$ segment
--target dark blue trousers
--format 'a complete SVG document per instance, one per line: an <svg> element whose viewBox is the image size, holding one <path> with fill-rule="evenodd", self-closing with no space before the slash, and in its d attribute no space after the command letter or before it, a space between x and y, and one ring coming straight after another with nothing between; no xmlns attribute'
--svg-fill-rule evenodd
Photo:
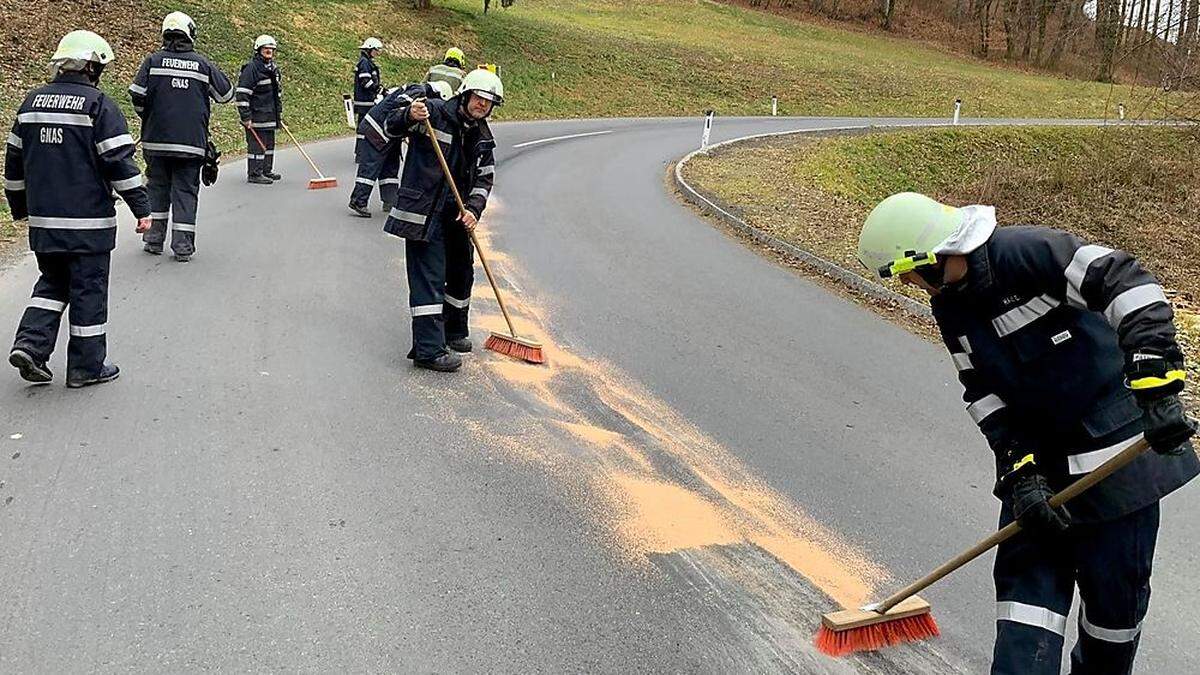
<svg viewBox="0 0 1200 675"><path fill-rule="evenodd" d="M363 140L356 143L358 163L355 182L350 199L351 203L366 209L373 187L378 183L380 199L388 210L395 204L397 191L399 186L399 171L401 160L401 143L395 142L382 152L369 142Z"/></svg>
<svg viewBox="0 0 1200 675"><path fill-rule="evenodd" d="M995 675L1060 675L1066 623L1076 585L1082 602L1079 617L1079 637L1071 653L1071 675L1125 675L1131 673L1150 596L1150 578L1159 522L1159 504L1154 504L1111 521L1074 525L1066 535L1044 539L1023 533L999 546L994 571L997 599L997 631L992 670ZM1006 507L999 523L1002 527L1012 520Z"/></svg>
<svg viewBox="0 0 1200 675"><path fill-rule="evenodd" d="M24 313L16 334L13 348L25 351L39 361L48 361L54 350L63 313L69 308L69 336L67 366L69 379L84 379L98 376L106 359L106 334L110 254L37 253L36 257L41 274L34 287L30 303Z"/></svg>
<svg viewBox="0 0 1200 675"><path fill-rule="evenodd" d="M446 351L446 341L469 336L468 318L471 291L474 283L473 259L474 251L469 235L457 219L457 207L446 206L431 231L429 241L405 240L407 272L412 320L413 348L408 357L420 360L436 359Z"/></svg>

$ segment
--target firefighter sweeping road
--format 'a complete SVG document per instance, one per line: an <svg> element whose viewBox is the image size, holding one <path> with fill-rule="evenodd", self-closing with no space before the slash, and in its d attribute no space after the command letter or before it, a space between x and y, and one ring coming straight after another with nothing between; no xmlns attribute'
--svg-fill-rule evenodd
<svg viewBox="0 0 1200 675"><path fill-rule="evenodd" d="M754 672L849 673L982 672L990 661L995 614L988 556L925 593L938 609L943 638L882 653L830 661L810 644L821 613L885 595L994 529L993 456L961 407L961 388L945 348L918 338L747 248L678 202L666 179L671 163L697 146L702 125L695 119L496 123L496 189L480 226L517 315L517 329L547 343L548 367L526 365L480 350L452 378L410 367L404 247L382 231L383 217L355 218L340 191L306 191L304 160L290 147L275 156L282 182L248 186L231 166L205 195L204 246L188 266L143 253L124 206L110 285L109 354L122 365L122 379L99 388L30 387L10 372L0 385L0 672L99 670ZM1151 609L1144 626L1137 672L1183 673L1200 671L1196 540L1200 542L1200 492L1186 488L1164 501ZM855 119L716 119L712 142L753 133L845 126ZM38 272L31 255L0 269L0 317L20 317ZM351 138L312 145L313 158L330 173L352 181ZM479 338L503 324L487 292L476 289L471 331ZM62 372L62 349L49 366Z"/></svg>

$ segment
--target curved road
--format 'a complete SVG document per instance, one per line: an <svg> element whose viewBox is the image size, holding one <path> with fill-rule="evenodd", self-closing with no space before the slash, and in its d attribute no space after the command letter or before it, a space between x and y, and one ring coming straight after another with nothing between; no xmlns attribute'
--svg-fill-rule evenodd
<svg viewBox="0 0 1200 675"><path fill-rule="evenodd" d="M990 454L960 408L958 384L944 352L745 248L679 204L667 187L666 170L699 141L699 119L498 123L498 186L484 225L523 330L547 341L551 365L537 369L478 352L456 377L416 371L404 360L408 339L402 244L344 210L353 174L347 139L313 145L314 158L343 184L338 190L305 192L306 168L294 150L280 153L283 185L246 186L237 162L201 198L197 257L187 266L144 255L125 221L112 274L109 352L124 374L115 384L82 391L26 387L10 372L0 383L0 671L195 670L979 672L988 661L993 626L987 563L979 562L926 593L944 630L941 641L843 661L822 659L808 644L821 611L875 594L924 571L978 538L995 519ZM1144 630L1140 673L1197 671L1197 553L1200 495L1188 489L1166 501L1151 613ZM31 256L0 272L0 314L15 328L36 272ZM845 125L850 119L717 119L712 141L758 132ZM476 284L476 343L498 322L495 305ZM50 366L62 378L62 348Z"/></svg>

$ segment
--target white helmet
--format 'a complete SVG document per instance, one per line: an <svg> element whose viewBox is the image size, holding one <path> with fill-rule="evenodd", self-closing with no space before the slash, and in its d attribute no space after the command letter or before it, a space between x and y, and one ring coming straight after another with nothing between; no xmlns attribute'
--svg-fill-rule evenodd
<svg viewBox="0 0 1200 675"><path fill-rule="evenodd" d="M69 33L62 38L50 60L51 65L58 65L69 61L86 62L95 62L103 65L112 62L115 57L113 50L107 41L96 33L85 30L77 30Z"/></svg>
<svg viewBox="0 0 1200 675"><path fill-rule="evenodd" d="M278 48L276 40L271 35L264 34L257 37L254 42L254 48L256 52L264 47Z"/></svg>
<svg viewBox="0 0 1200 675"><path fill-rule="evenodd" d="M463 80L458 93L471 92L491 101L497 106L502 105L504 100L504 90L502 82L498 76L487 69L480 68L469 72Z"/></svg>
<svg viewBox="0 0 1200 675"><path fill-rule="evenodd" d="M436 91L441 99L445 100L451 98L454 94L453 90L448 82L440 80L426 82L426 84Z"/></svg>
<svg viewBox="0 0 1200 675"><path fill-rule="evenodd" d="M369 37L360 45L360 49L383 49L383 43L377 38L373 37Z"/></svg>
<svg viewBox="0 0 1200 675"><path fill-rule="evenodd" d="M176 11L165 16L162 25L162 35L172 31L186 34L190 39L194 40L196 36L196 25L190 16L182 12Z"/></svg>

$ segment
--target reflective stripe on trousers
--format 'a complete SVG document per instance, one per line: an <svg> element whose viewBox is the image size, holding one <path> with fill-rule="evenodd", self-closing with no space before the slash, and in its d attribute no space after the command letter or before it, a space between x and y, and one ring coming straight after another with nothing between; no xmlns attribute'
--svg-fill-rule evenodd
<svg viewBox="0 0 1200 675"><path fill-rule="evenodd" d="M142 235L144 243L161 247L166 241L168 214L172 222L171 247L174 253L180 255L192 255L195 251L195 239L202 161L174 157L148 156L147 161L147 189L152 212L151 229Z"/></svg>
<svg viewBox="0 0 1200 675"><path fill-rule="evenodd" d="M35 285L30 303L23 315L14 342L14 348L20 348L39 360L49 360L54 351L64 308L68 310L69 336L67 360L68 373L72 376L93 377L99 374L107 354L108 289L110 254L36 253L36 259L41 274Z"/></svg>
<svg viewBox="0 0 1200 675"><path fill-rule="evenodd" d="M1071 654L1072 672L1105 675L1127 675L1132 672L1143 620L1147 612L1150 595L1150 577L1159 522L1159 507L1157 503L1108 522L1075 524L1068 533L1049 542L1027 532L998 546L994 570L997 598L997 631L991 673L1009 675L1056 675L1060 673L1066 620L1076 587L1084 605L1080 615L1078 637ZM1011 522L1005 505L1001 526Z"/></svg>

